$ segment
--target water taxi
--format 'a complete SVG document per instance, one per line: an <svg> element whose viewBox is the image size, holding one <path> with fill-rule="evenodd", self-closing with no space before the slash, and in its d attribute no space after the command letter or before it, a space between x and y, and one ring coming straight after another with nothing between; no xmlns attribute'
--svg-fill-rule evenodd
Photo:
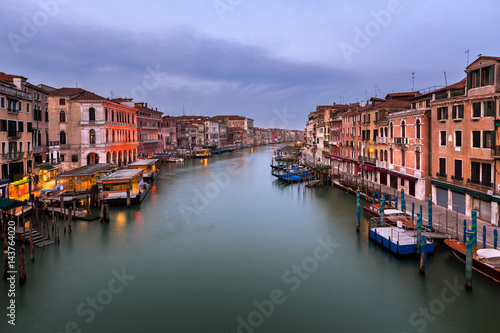
<svg viewBox="0 0 500 333"><path fill-rule="evenodd" d="M143 177L144 179L149 181L153 181L158 177L160 173L160 169L158 167L159 159L142 159L144 160L139 160L132 163L128 164L128 168L131 169L142 169L143 171Z"/></svg>
<svg viewBox="0 0 500 333"><path fill-rule="evenodd" d="M200 149L195 151L195 156L198 158L206 158L211 156L211 150L209 149Z"/></svg>
<svg viewBox="0 0 500 333"><path fill-rule="evenodd" d="M112 205L123 205L127 204L127 192L130 191L130 204L140 204L150 191L152 186L149 182L145 182L143 176L143 169L121 169L101 179L103 192L107 192L107 202Z"/></svg>

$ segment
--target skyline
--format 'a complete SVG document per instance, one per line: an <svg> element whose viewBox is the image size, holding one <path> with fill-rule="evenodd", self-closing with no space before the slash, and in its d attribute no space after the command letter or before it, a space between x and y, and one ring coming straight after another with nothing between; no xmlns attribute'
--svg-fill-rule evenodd
<svg viewBox="0 0 500 333"><path fill-rule="evenodd" d="M132 2L118 5L94 1L45 0L29 2L21 8L15 3L3 1L2 21L4 27L0 45L3 62L0 71L26 76L32 84L43 83L57 88L78 86L107 98L128 97L137 102L143 101L167 115L204 115L231 114L244 115L255 120L255 126L303 130L308 115L317 105L358 102L374 96L383 97L388 93L415 90L445 85L445 71L448 85L460 81L465 75L463 69L480 55L500 55L499 48L487 43L494 38L495 24L494 16L500 5L492 1L483 1L481 6L467 8L465 1L446 1L437 5L428 1L414 2L410 0L348 3L333 3L326 1L303 3L293 0L268 3L261 1L226 0L182 2L149 0L138 3Z"/></svg>

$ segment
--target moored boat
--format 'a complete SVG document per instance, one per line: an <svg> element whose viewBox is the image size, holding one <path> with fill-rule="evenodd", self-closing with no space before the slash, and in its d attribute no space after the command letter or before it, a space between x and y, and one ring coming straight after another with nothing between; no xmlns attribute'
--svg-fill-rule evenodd
<svg viewBox="0 0 500 333"><path fill-rule="evenodd" d="M211 156L211 150L209 149L200 149L195 151L195 156L198 158L206 158Z"/></svg>
<svg viewBox="0 0 500 333"><path fill-rule="evenodd" d="M497 282L500 282L500 250L490 249L478 249L474 246L472 255L473 263L473 268L477 271L490 278ZM466 257L466 243L456 240L450 239L445 240L445 244L450 247L454 255L460 260L465 263Z"/></svg>
<svg viewBox="0 0 500 333"><path fill-rule="evenodd" d="M408 217L404 212L393 207L388 205L384 207L384 218L385 224L403 227L407 229L416 229L416 222ZM363 207L365 213L372 217L379 218L381 217L380 210L381 209L380 204L371 204Z"/></svg>

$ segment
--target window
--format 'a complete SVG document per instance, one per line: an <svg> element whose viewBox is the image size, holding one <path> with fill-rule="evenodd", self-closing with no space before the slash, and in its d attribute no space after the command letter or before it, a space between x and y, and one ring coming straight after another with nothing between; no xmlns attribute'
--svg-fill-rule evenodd
<svg viewBox="0 0 500 333"><path fill-rule="evenodd" d="M462 173L462 160L454 160L454 175L453 179L458 180L463 180Z"/></svg>
<svg viewBox="0 0 500 333"><path fill-rule="evenodd" d="M405 123L406 122L402 121L401 128L401 135L404 139L406 136L406 128Z"/></svg>
<svg viewBox="0 0 500 333"><path fill-rule="evenodd" d="M8 129L7 127L8 132L8 136L11 137L17 137L17 122L14 120L8 120Z"/></svg>
<svg viewBox="0 0 500 333"><path fill-rule="evenodd" d="M96 136L94 128L93 130L92 128L89 132L89 143L91 144L95 144L96 142Z"/></svg>
<svg viewBox="0 0 500 333"><path fill-rule="evenodd" d="M491 181L491 164L489 163L481 163L482 168L482 172L481 176L482 178L481 184L485 186L492 186Z"/></svg>
<svg viewBox="0 0 500 333"><path fill-rule="evenodd" d="M5 109L5 97L0 97L0 108Z"/></svg>
<svg viewBox="0 0 500 333"><path fill-rule="evenodd" d="M393 124L391 121L390 126L390 138L393 138L394 136L394 131Z"/></svg>
<svg viewBox="0 0 500 333"><path fill-rule="evenodd" d="M0 122L0 131L2 132L6 132L7 130L7 120L5 119L1 119Z"/></svg>
<svg viewBox="0 0 500 333"><path fill-rule="evenodd" d="M23 121L18 121L18 132L23 133L24 131L24 125Z"/></svg>
<svg viewBox="0 0 500 333"><path fill-rule="evenodd" d="M18 112L22 112L22 103L20 100L18 103Z"/></svg>
<svg viewBox="0 0 500 333"><path fill-rule="evenodd" d="M455 146L458 147L462 147L462 131L455 131Z"/></svg>
<svg viewBox="0 0 500 333"><path fill-rule="evenodd" d="M492 148L494 136L494 132L492 131L483 131L483 148Z"/></svg>
<svg viewBox="0 0 500 333"><path fill-rule="evenodd" d="M59 105L61 106L65 105L65 99L64 98L60 98L59 101Z"/></svg>
<svg viewBox="0 0 500 333"><path fill-rule="evenodd" d="M26 113L30 113L30 103L27 102L26 105Z"/></svg>
<svg viewBox="0 0 500 333"><path fill-rule="evenodd" d="M440 131L440 146L446 146L446 131Z"/></svg>
<svg viewBox="0 0 500 333"><path fill-rule="evenodd" d="M367 122L370 123L370 114L371 116L370 112L367 116Z"/></svg>
<svg viewBox="0 0 500 333"><path fill-rule="evenodd" d="M2 142L1 145L1 151L2 155L5 155L6 153L6 142Z"/></svg>
<svg viewBox="0 0 500 333"><path fill-rule="evenodd" d="M472 116L473 118L477 118L481 117L481 103L479 102L475 102L477 103L473 103L473 112Z"/></svg>
<svg viewBox="0 0 500 333"><path fill-rule="evenodd" d="M401 150L401 166L405 167L406 165L406 155L405 150Z"/></svg>
<svg viewBox="0 0 500 333"><path fill-rule="evenodd" d="M375 112L375 122L379 121L378 120L378 112Z"/></svg>
<svg viewBox="0 0 500 333"><path fill-rule="evenodd" d="M105 121L108 121L108 111L109 110L105 109Z"/></svg>
<svg viewBox="0 0 500 333"><path fill-rule="evenodd" d="M59 114L59 122L61 123L65 123L66 121L66 112L64 111L60 111Z"/></svg>
<svg viewBox="0 0 500 333"><path fill-rule="evenodd" d="M19 143L19 152L23 152L23 143L21 140Z"/></svg>
<svg viewBox="0 0 500 333"><path fill-rule="evenodd" d="M32 122L27 122L27 133L31 133L32 131Z"/></svg>
<svg viewBox="0 0 500 333"><path fill-rule="evenodd" d="M416 161L415 159L416 170L420 170L421 166L421 156L420 151L417 151L416 150L415 155Z"/></svg>
<svg viewBox="0 0 500 333"><path fill-rule="evenodd" d="M60 138L59 142L60 140L60 145L65 145L66 143L66 133L63 131L61 131L60 133L60 137L59 140Z"/></svg>
<svg viewBox="0 0 500 333"><path fill-rule="evenodd" d="M480 148L480 140L481 132L479 131L472 131L472 147L476 148Z"/></svg>
<svg viewBox="0 0 500 333"><path fill-rule="evenodd" d="M471 182L475 183L479 183L480 181L480 162L476 162L472 161L471 164Z"/></svg>
<svg viewBox="0 0 500 333"><path fill-rule="evenodd" d="M494 117L495 115L495 107L494 101L488 101L484 102L484 116L487 117Z"/></svg>
<svg viewBox="0 0 500 333"><path fill-rule="evenodd" d="M45 114L45 122L49 122L49 117L48 110L46 107Z"/></svg>
<svg viewBox="0 0 500 333"><path fill-rule="evenodd" d="M437 109L437 120L444 120L448 119L448 107L441 107Z"/></svg>
<svg viewBox="0 0 500 333"><path fill-rule="evenodd" d="M416 138L419 139L421 138L421 123L419 119L417 119L416 122Z"/></svg>
<svg viewBox="0 0 500 333"><path fill-rule="evenodd" d="M452 119L463 119L464 109L464 105L462 104L460 105L454 105L452 108Z"/></svg>
<svg viewBox="0 0 500 333"><path fill-rule="evenodd" d="M78 161L78 155L71 155L71 162L77 163Z"/></svg>
<svg viewBox="0 0 500 333"><path fill-rule="evenodd" d="M95 110L92 106L89 110L89 121L95 121Z"/></svg>
<svg viewBox="0 0 500 333"><path fill-rule="evenodd" d="M439 170L438 177L446 177L446 158L439 158Z"/></svg>

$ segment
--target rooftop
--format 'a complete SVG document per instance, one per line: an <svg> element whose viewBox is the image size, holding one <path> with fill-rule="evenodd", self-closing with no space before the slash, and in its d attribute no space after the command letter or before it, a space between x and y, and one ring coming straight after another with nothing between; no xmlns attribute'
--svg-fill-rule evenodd
<svg viewBox="0 0 500 333"><path fill-rule="evenodd" d="M65 177L84 176L93 175L97 173L110 172L114 171L118 167L114 164L108 163L100 163L98 164L93 164L84 166L71 170L67 171L63 173L59 174L59 176Z"/></svg>
<svg viewBox="0 0 500 333"><path fill-rule="evenodd" d="M102 182L110 182L122 180L129 180L140 174L144 172L140 169L121 169L101 179Z"/></svg>

